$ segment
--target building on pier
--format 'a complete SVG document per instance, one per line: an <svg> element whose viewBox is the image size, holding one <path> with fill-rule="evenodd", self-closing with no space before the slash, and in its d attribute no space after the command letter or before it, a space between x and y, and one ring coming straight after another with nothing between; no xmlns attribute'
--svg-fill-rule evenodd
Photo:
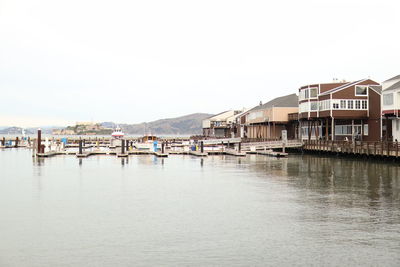
<svg viewBox="0 0 400 267"><path fill-rule="evenodd" d="M292 139L296 138L296 134L297 120L289 120L289 114L298 113L298 96L295 94L288 95L276 98L264 104L261 103L247 112L245 121L247 129L247 138L254 139L260 139L279 140L282 134L282 130L287 130L287 135L288 139Z"/></svg>
<svg viewBox="0 0 400 267"><path fill-rule="evenodd" d="M382 87L382 114L384 118L383 137L386 140L396 140L400 141L400 88L400 75L399 75L383 82Z"/></svg>
<svg viewBox="0 0 400 267"><path fill-rule="evenodd" d="M243 112L245 110L228 110L203 120L202 123L203 135L204 137L219 138L228 138L232 137L234 126L235 116Z"/></svg>
<svg viewBox="0 0 400 267"><path fill-rule="evenodd" d="M368 79L364 79L353 82L338 82L322 84L315 84L303 86L299 89L299 135L302 140L353 140L376 141L381 140L381 86L375 81Z"/></svg>

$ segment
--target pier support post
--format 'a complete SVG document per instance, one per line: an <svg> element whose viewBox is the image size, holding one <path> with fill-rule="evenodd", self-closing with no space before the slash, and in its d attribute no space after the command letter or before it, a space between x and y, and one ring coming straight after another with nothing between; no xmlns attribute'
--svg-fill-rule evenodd
<svg viewBox="0 0 400 267"><path fill-rule="evenodd" d="M204 153L204 142L202 141L200 142L201 148L201 153Z"/></svg>
<svg viewBox="0 0 400 267"><path fill-rule="evenodd" d="M41 129L38 129L37 134L37 153L44 153L42 152L41 139Z"/></svg>
<svg viewBox="0 0 400 267"><path fill-rule="evenodd" d="M239 142L238 147L238 152L241 153L241 142Z"/></svg>
<svg viewBox="0 0 400 267"><path fill-rule="evenodd" d="M121 154L125 154L125 140L123 139L121 139Z"/></svg>
<svg viewBox="0 0 400 267"><path fill-rule="evenodd" d="M19 139L17 136L15 142L15 147L17 148L18 147Z"/></svg>
<svg viewBox="0 0 400 267"><path fill-rule="evenodd" d="M80 155L83 154L82 151L83 153L82 149L83 151L82 147L83 143L81 139L79 141L79 153Z"/></svg>
<svg viewBox="0 0 400 267"><path fill-rule="evenodd" d="M5 137L3 137L2 140L2 146L5 146Z"/></svg>
<svg viewBox="0 0 400 267"><path fill-rule="evenodd" d="M161 153L164 154L165 144L166 143L162 142L161 147Z"/></svg>

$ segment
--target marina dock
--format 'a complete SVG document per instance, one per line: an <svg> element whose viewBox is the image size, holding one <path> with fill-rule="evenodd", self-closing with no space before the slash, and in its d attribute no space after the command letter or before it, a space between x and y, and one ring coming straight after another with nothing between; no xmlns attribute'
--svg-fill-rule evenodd
<svg viewBox="0 0 400 267"><path fill-rule="evenodd" d="M398 159L400 155L400 144L397 142L390 142L382 141L384 142L351 141L337 141L315 140L305 141L302 149L305 151L312 152L327 153L339 155L363 156L370 157L374 157L389 158Z"/></svg>

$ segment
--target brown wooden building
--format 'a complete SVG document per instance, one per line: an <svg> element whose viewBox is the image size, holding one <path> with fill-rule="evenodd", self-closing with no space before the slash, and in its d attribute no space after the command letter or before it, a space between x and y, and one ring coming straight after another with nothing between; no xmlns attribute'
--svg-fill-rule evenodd
<svg viewBox="0 0 400 267"><path fill-rule="evenodd" d="M381 88L378 82L368 79L359 80L359 81L344 83L316 84L304 86L299 89L299 122L300 124L299 135L301 139L316 140L322 139L329 140L353 140L376 141L381 140Z"/></svg>

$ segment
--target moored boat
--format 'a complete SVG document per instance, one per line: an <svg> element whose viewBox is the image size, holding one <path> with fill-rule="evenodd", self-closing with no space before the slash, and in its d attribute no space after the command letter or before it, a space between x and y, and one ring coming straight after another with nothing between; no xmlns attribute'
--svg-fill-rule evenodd
<svg viewBox="0 0 400 267"><path fill-rule="evenodd" d="M116 139L120 139L124 137L124 133L122 131L120 127L117 127L113 133L112 132L111 136Z"/></svg>
<svg viewBox="0 0 400 267"><path fill-rule="evenodd" d="M137 143L134 144L135 147L140 150L153 150L155 145L157 145L158 148L157 140L158 142L158 138L156 136L150 135L145 135L145 136L141 138L141 142Z"/></svg>

